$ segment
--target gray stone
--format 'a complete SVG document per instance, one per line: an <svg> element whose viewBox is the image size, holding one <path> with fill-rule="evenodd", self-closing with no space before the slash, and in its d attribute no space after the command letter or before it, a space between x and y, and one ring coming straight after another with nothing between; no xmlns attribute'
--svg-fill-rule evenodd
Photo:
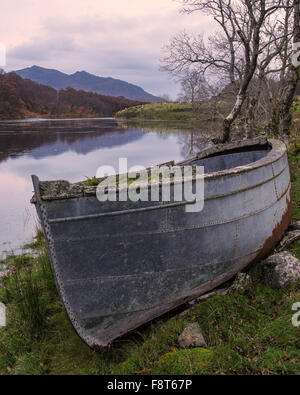
<svg viewBox="0 0 300 395"><path fill-rule="evenodd" d="M207 347L207 345L201 331L200 327L198 323L192 323L187 326L179 337L178 340L179 345L181 348L198 347Z"/></svg>
<svg viewBox="0 0 300 395"><path fill-rule="evenodd" d="M292 223L289 228L289 229L294 230L300 230L300 221L295 221L297 222Z"/></svg>
<svg viewBox="0 0 300 395"><path fill-rule="evenodd" d="M289 232L288 232L279 244L278 248L277 246L277 251L280 252L284 250L286 248L291 244L297 240L300 240L300 230L294 230Z"/></svg>
<svg viewBox="0 0 300 395"><path fill-rule="evenodd" d="M179 314L179 316L184 317L188 316L193 310L195 304L197 304L205 301L216 296L223 296L227 294L229 288L224 288L220 289L217 289L211 292L205 294L191 301L186 305L190 306L185 310Z"/></svg>
<svg viewBox="0 0 300 395"><path fill-rule="evenodd" d="M228 293L231 293L237 290L244 290L250 282L251 278L248 274L244 273L238 273L233 283L228 290Z"/></svg>
<svg viewBox="0 0 300 395"><path fill-rule="evenodd" d="M8 276L11 271L11 269L7 266L9 265L1 264L0 265L0 285L2 284L2 280L7 276Z"/></svg>
<svg viewBox="0 0 300 395"><path fill-rule="evenodd" d="M269 285L273 288L279 288L284 287L290 285L300 279L300 261L288 252L280 252L282 253L275 254L269 257L265 262L263 273L264 278L264 282Z"/></svg>
<svg viewBox="0 0 300 395"><path fill-rule="evenodd" d="M78 198L83 196L83 189L84 189L83 185L76 183L71 185L68 181L60 180L55 181L44 181L40 182L40 190L41 196L43 200L56 200L70 198ZM36 198L34 195L31 200L32 204L36 202Z"/></svg>
<svg viewBox="0 0 300 395"><path fill-rule="evenodd" d="M3 283L2 281L4 278L9 276L17 270L13 264L13 259L9 258L7 258L5 262L6 263L0 263L0 286L4 284Z"/></svg>
<svg viewBox="0 0 300 395"><path fill-rule="evenodd" d="M228 290L227 288L223 288L221 289L217 289L213 291L206 294L202 295L199 297L190 302L189 301L189 305L193 306L195 304L201 302L203 302L215 296L217 296L222 295L220 296L226 295L226 294Z"/></svg>

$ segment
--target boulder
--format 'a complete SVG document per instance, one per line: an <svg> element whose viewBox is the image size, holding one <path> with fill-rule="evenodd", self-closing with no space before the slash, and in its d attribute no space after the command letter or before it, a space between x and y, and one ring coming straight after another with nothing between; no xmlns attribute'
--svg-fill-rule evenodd
<svg viewBox="0 0 300 395"><path fill-rule="evenodd" d="M0 264L0 286L2 283L2 279L3 279L8 276L8 275L10 271L7 265L3 264Z"/></svg>
<svg viewBox="0 0 300 395"><path fill-rule="evenodd" d="M205 294L187 303L188 308L179 314L179 316L184 317L188 316L191 312L193 309L194 305L201 302L205 302L207 300L216 296L222 296L227 294L229 288L224 288L220 289L217 289L208 293Z"/></svg>
<svg viewBox="0 0 300 395"><path fill-rule="evenodd" d="M244 290L250 282L251 278L248 274L244 273L238 273L233 283L230 287L227 292L230 293L231 293L237 290Z"/></svg>
<svg viewBox="0 0 300 395"><path fill-rule="evenodd" d="M293 222L289 227L290 230L300 230L300 221L295 221L297 222Z"/></svg>
<svg viewBox="0 0 300 395"><path fill-rule="evenodd" d="M277 251L280 252L287 248L287 247L293 243L297 240L300 240L300 230L295 230L288 232L279 244L277 248Z"/></svg>
<svg viewBox="0 0 300 395"><path fill-rule="evenodd" d="M179 337L178 342L181 348L198 347L207 347L207 345L201 331L200 327L198 323L192 323L187 326Z"/></svg>
<svg viewBox="0 0 300 395"><path fill-rule="evenodd" d="M264 282L273 288L279 288L283 287L288 286L300 279L300 261L288 252L280 252L269 257L265 262L264 268L263 272Z"/></svg>
<svg viewBox="0 0 300 395"><path fill-rule="evenodd" d="M3 285L3 279L9 276L16 270L12 263L10 263L14 261L12 259L8 259L5 261L9 263L0 263L0 286Z"/></svg>

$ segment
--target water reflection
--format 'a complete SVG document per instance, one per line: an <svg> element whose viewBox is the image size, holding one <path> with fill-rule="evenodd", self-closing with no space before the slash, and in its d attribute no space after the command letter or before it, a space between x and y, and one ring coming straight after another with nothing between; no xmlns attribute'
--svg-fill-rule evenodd
<svg viewBox="0 0 300 395"><path fill-rule="evenodd" d="M82 154L86 154L100 147L107 148L123 145L127 143L132 142L142 137L140 131L136 130L128 134L126 128L113 120L95 120L91 121L83 120L64 121L58 121L46 121L24 122L16 121L15 123L9 122L0 122L0 162L10 157L15 157L24 154L28 154L37 159L52 155L57 155L70 150Z"/></svg>
<svg viewBox="0 0 300 395"><path fill-rule="evenodd" d="M178 123L138 122L118 122L113 119L79 119L77 120L36 120L0 122L0 212L1 216L0 229L0 257L7 251L14 250L32 238L35 226L35 212L29 201L32 195L31 174L36 174L42 179L66 179L72 181L78 181L95 175L98 167L102 165L118 166L118 158L127 156L129 166L138 165L149 166L171 160L178 161L208 145L210 131L199 131L199 127Z"/></svg>

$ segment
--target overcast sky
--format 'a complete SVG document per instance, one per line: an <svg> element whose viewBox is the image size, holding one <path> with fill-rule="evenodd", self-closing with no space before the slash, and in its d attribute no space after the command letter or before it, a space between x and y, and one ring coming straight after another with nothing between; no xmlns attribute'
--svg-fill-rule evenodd
<svg viewBox="0 0 300 395"><path fill-rule="evenodd" d="M163 55L162 47L168 43L173 35L184 29L190 32L205 32L211 28L211 21L199 14L183 15L179 13L180 2L172 0L29 0L1 0L1 10L0 41L7 47L7 62L6 71L16 70L34 65L50 68L54 68L67 73L84 70L100 76L118 78L141 86L146 90L156 95L167 93L175 99L179 88L169 78L168 74L159 71L159 60Z"/></svg>

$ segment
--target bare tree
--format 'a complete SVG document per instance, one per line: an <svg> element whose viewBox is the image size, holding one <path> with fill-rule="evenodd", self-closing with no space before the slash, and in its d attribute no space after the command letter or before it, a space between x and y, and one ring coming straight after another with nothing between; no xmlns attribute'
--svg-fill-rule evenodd
<svg viewBox="0 0 300 395"><path fill-rule="evenodd" d="M182 75L179 80L181 87L181 91L179 95L179 100L182 101L191 102L193 109L196 109L197 107L203 100L208 99L210 95L207 82L204 80L203 75L196 70L191 70L187 69L181 73Z"/></svg>
<svg viewBox="0 0 300 395"><path fill-rule="evenodd" d="M290 130L291 124L291 116L290 111L293 101L298 81L299 81L299 59L295 59L296 62L291 62L289 71L285 93L285 97L282 103L280 115L280 122L281 120L280 129L281 133L288 134ZM293 3L294 18L293 29L294 55L295 57L297 54L297 46L300 42L300 0L294 0Z"/></svg>
<svg viewBox="0 0 300 395"><path fill-rule="evenodd" d="M248 94L254 102L253 118L248 124L250 134L252 128L261 129L262 127L270 134L279 135L283 136L289 134L291 127L291 108L298 80L299 72L299 66L293 65L292 60L293 51L292 46L292 41L298 44L300 40L299 31L300 27L299 14L299 1L296 9L296 2L292 0L286 2L287 6L282 13L282 20L278 19L268 26L268 39L261 57L262 61L258 63L257 70L251 83ZM246 105L245 113L250 109Z"/></svg>
<svg viewBox="0 0 300 395"><path fill-rule="evenodd" d="M245 113L245 135L251 138L257 130L266 129L268 133L279 134L280 116L280 109L284 100L292 50L290 42L293 34L293 29L290 22L293 10L293 0L286 0L285 7L275 20L266 21L264 25L264 35L261 40L261 51L257 65L257 69L249 86L245 103L243 109L243 113Z"/></svg>
<svg viewBox="0 0 300 395"><path fill-rule="evenodd" d="M158 96L162 99L162 102L170 102L172 101L169 95L165 93L162 94Z"/></svg>
<svg viewBox="0 0 300 395"><path fill-rule="evenodd" d="M292 8L289 0L241 0L237 1L229 0L181 0L183 13L202 12L212 17L219 27L219 31L205 41L202 35L195 36L182 32L175 36L166 48L166 55L162 62L162 68L173 75L180 73L184 68L196 65L203 74L220 75L229 82L236 92L234 104L230 112L223 121L223 142L230 140L231 129L234 122L240 114L247 98L248 90L259 64L265 63L264 69L268 68L280 53L287 38L287 32L280 29L274 29L270 35L270 26L274 26L277 19L281 19L284 11ZM252 108L255 102L250 101Z"/></svg>

